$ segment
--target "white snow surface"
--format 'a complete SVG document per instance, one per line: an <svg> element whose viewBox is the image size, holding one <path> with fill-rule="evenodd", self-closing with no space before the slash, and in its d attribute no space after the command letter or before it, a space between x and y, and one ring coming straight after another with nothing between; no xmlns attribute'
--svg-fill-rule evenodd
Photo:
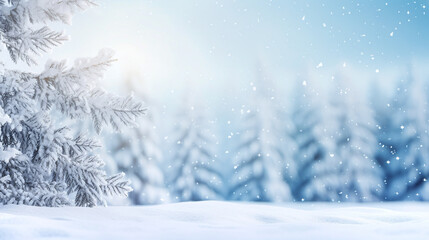
<svg viewBox="0 0 429 240"><path fill-rule="evenodd" d="M52 208L10 205L0 207L0 239L156 239L219 239L223 240L232 239L256 239L261 240L286 239L426 239L429 235L429 203L338 204L304 203L295 203L279 205L236 202L204 201L206 202L191 202L151 206L125 207L107 207L85 208L70 207Z"/></svg>

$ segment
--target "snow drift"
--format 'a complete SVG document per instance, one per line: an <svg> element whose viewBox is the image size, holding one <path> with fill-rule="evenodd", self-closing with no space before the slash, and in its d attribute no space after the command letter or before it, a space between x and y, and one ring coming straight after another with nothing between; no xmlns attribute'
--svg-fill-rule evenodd
<svg viewBox="0 0 429 240"><path fill-rule="evenodd" d="M429 235L429 214L429 205L425 203L361 204L316 204L310 203L278 205L249 203L205 201L207 202L190 202L152 206L130 207L107 207L83 208L71 207L51 208L9 205L0 207L0 239L157 239L259 239L381 239L421 239Z"/></svg>

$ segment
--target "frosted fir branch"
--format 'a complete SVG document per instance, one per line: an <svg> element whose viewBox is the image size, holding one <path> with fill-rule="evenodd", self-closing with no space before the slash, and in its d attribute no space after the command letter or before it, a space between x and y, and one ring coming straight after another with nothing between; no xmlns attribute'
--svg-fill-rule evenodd
<svg viewBox="0 0 429 240"><path fill-rule="evenodd" d="M68 150L70 156L75 156L79 154L83 154L86 152L90 152L97 148L101 147L99 142L98 141L94 139L88 138L84 135L80 135L70 141L73 144L68 144L69 148L69 152Z"/></svg>
<svg viewBox="0 0 429 240"><path fill-rule="evenodd" d="M96 6L95 2L90 0L33 0L29 1L21 0L9 0L9 6L2 6L4 9L4 15L9 16L16 22L23 22L38 23L57 22L59 21L70 25L72 16L78 11L82 11L88 9L89 7Z"/></svg>
<svg viewBox="0 0 429 240"><path fill-rule="evenodd" d="M29 65L36 65L36 61L32 55L39 55L58 45L67 40L67 38L63 33L54 31L45 26L39 29L34 29L36 24L60 21L64 23L70 23L72 15L79 10L83 10L95 5L94 1L86 0L65 0L61 1L55 0L34 0L30 1L18 0L12 0L7 3L3 0L0 5L0 40L7 49L11 58L15 63L19 60L26 62Z"/></svg>
<svg viewBox="0 0 429 240"><path fill-rule="evenodd" d="M141 103L134 100L132 96L121 98L97 88L89 89L79 77L84 76L100 76L105 67L109 65L112 61L110 53L103 53L92 59L82 60L75 64L76 67L67 71L65 61L48 63L44 72L38 76L27 73L19 73L17 80L21 84L10 82L12 89L18 88L8 93L12 95L23 94L22 105L30 101L33 97L37 99L42 109L50 110L52 106L57 106L62 113L72 118L85 118L92 115L95 128L99 134L103 126L108 125L112 126L118 132L121 126L133 126L137 117L145 113L146 110ZM22 86L24 82L30 91L23 91ZM82 69L84 74L80 75L77 68ZM13 75L17 72L9 72L9 75ZM26 109L31 112L30 105Z"/></svg>
<svg viewBox="0 0 429 240"><path fill-rule="evenodd" d="M50 145L54 145L58 146L58 152L64 156L67 156L71 158L88 155L90 153L96 148L100 147L99 143L97 140L89 138L82 134L74 138L70 137L70 130L66 126L61 128L57 129L50 134L50 139L51 143L47 143Z"/></svg>
<svg viewBox="0 0 429 240"><path fill-rule="evenodd" d="M105 70L115 59L113 59L113 52L108 50L102 50L95 58L85 58L76 60L73 68L67 69L65 61L57 62L48 62L43 73L36 77L38 85L36 94L40 99L42 109L49 109L53 106L57 106L62 113L72 118L85 118L89 115L91 116L97 133L100 133L104 125L110 125L114 130L119 131L122 126L133 126L137 116L143 115L146 110L140 102L135 101L132 96L123 98L110 94L99 88L94 84L88 84L95 79L102 77Z"/></svg>
<svg viewBox="0 0 429 240"><path fill-rule="evenodd" d="M75 95L62 95L60 98L56 99L56 103L55 104L60 112L69 117L73 119L75 118L82 119L88 118L90 115L89 116L90 111L90 107L85 96L85 92L76 92Z"/></svg>
<svg viewBox="0 0 429 240"><path fill-rule="evenodd" d="M13 71L5 71L3 75L0 78L0 85L2 86L0 89L0 94L2 98L1 104L5 114L8 115L11 120L9 125L13 128L17 127L19 128L21 124L21 121L32 116L36 106L33 100L34 90L34 85L31 81L27 74L23 74Z"/></svg>
<svg viewBox="0 0 429 240"><path fill-rule="evenodd" d="M70 163L64 166L65 181L68 186L68 193L70 194L76 191L76 197L75 202L76 206L96 206L98 202L102 202L102 195L101 186L106 184L105 173L102 169L104 163L96 156L79 156L70 160Z"/></svg>
<svg viewBox="0 0 429 240"><path fill-rule="evenodd" d="M2 149L0 147L0 161L3 161L7 163L11 160L10 159L14 158L19 155L21 154L21 152L15 148L11 147L9 147Z"/></svg>
<svg viewBox="0 0 429 240"><path fill-rule="evenodd" d="M77 78L86 79L90 81L102 78L106 68L110 66L113 62L118 61L114 57L114 51L110 49L101 49L96 57L90 58L84 58L76 59L72 68L66 73L72 78Z"/></svg>
<svg viewBox="0 0 429 240"><path fill-rule="evenodd" d="M86 163L83 160L94 148L99 147L98 142L95 140L87 138L83 135L80 135L75 138L71 138L69 129L66 126L55 130L54 131L50 125L50 119L48 115L41 113L35 115L24 124L27 130L32 132L33 137L37 143L35 147L36 150L33 157L33 163L40 165L40 167L44 169L46 175L50 175L52 171L58 168L58 163L62 166L67 166L72 163L67 159L71 158L76 160L76 163ZM102 162L96 161L97 159L91 156L86 160L91 161L92 166L91 169L97 168L102 166Z"/></svg>
<svg viewBox="0 0 429 240"><path fill-rule="evenodd" d="M89 102L91 110L91 113L95 129L99 133L100 133L104 125L110 125L114 130L119 131L121 126L130 127L134 127L135 125L136 118L142 115L146 112L146 108L139 102L134 101L133 96L131 95L125 98L121 98L105 92L101 90L94 90L89 98Z"/></svg>
<svg viewBox="0 0 429 240"><path fill-rule="evenodd" d="M49 0L51 1L38 1L43 3L37 7L33 8L34 12L30 16L31 22L42 22L46 23L48 21L54 22L56 21L60 21L66 24L70 24L72 16L75 12L79 10L81 11L85 10L90 7L96 6L95 2L88 0L69 0L55 1Z"/></svg>
<svg viewBox="0 0 429 240"><path fill-rule="evenodd" d="M65 65L65 61L59 62L49 62L47 68L42 74L35 76L36 82L35 92L34 96L38 101L42 110L51 110L55 105L61 113L72 118L83 118L83 116L89 114L89 108L85 96L89 90L88 88L78 87L72 81L78 82L79 79L72 79L64 77Z"/></svg>
<svg viewBox="0 0 429 240"><path fill-rule="evenodd" d="M24 200L24 204L36 206L51 206L56 207L68 205L71 205L71 203L67 196L65 191L66 187L64 183L58 182L49 182L51 183L44 182L31 187L33 187L31 193L23 194Z"/></svg>
<svg viewBox="0 0 429 240"><path fill-rule="evenodd" d="M46 52L53 47L57 46L61 44L68 39L63 33L59 32L53 31L46 27L43 27L39 29L34 31L30 29L19 32L15 32L11 34L6 34L3 41L7 48L12 59L15 63L19 60L23 61L30 65L36 64L35 60L30 53L38 56L42 53Z"/></svg>
<svg viewBox="0 0 429 240"><path fill-rule="evenodd" d="M53 93L53 91L40 91L37 95L42 98L41 100L42 108L50 109L51 106L57 106L60 111L67 116L73 118L80 118L82 119L90 117L92 118L97 133L101 132L103 126L107 125L112 126L114 130L119 131L122 126L129 127L134 127L135 125L136 118L144 114L146 110L142 103L135 101L133 97L131 96L124 98L108 93L100 89L96 89L89 92L77 92L76 95L72 95L62 92Z"/></svg>
<svg viewBox="0 0 429 240"><path fill-rule="evenodd" d="M48 61L45 66L45 69L37 78L40 85L47 84L54 87L58 91L62 93L68 93L79 90L80 91L89 91L94 88L99 78L103 77L105 71L116 59L113 58L114 52L108 49L103 49L94 58L81 58L75 60L73 67L67 69L67 62L64 60L58 62L56 61Z"/></svg>
<svg viewBox="0 0 429 240"><path fill-rule="evenodd" d="M33 195L28 195L30 196L26 197L26 202L23 203L27 205L40 206L47 206L54 207L67 206L71 205L71 203L65 194L61 192L62 193L54 193L51 191L47 190L43 190L37 189Z"/></svg>
<svg viewBox="0 0 429 240"><path fill-rule="evenodd" d="M70 24L71 22L72 15L78 11L82 11L97 5L94 1L88 0L55 0L57 1L50 0L40 1L45 3L40 4L39 7L42 11L39 15L40 20L44 22L47 20L52 21L62 21L63 23Z"/></svg>
<svg viewBox="0 0 429 240"><path fill-rule="evenodd" d="M11 123L12 119L5 113L3 108L2 107L1 105L0 107L0 125L3 125L7 123Z"/></svg>
<svg viewBox="0 0 429 240"><path fill-rule="evenodd" d="M75 204L78 206L95 206L99 203L103 202L103 196L127 196L128 192L132 191L130 186L130 182L124 179L124 174L122 173L108 177L106 175L102 168L104 164L97 156L82 156L72 159L71 164L72 165L65 168L66 177L66 182L69 188L69 193L76 192Z"/></svg>
<svg viewBox="0 0 429 240"><path fill-rule="evenodd" d="M107 178L106 179L107 184L101 186L104 195L109 196L120 196L127 197L129 192L133 190L130 186L130 181L125 179L125 174L122 172Z"/></svg>

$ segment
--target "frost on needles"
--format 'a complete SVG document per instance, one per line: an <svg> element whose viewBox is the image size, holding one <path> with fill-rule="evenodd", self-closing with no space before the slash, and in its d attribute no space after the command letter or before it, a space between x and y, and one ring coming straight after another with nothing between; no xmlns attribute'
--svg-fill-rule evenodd
<svg viewBox="0 0 429 240"><path fill-rule="evenodd" d="M103 50L94 58L79 59L70 67L63 61L57 62L51 61L47 63L44 72L37 74L5 69L4 64L0 63L0 124L1 128L0 143L0 204L24 204L42 206L60 206L64 205L93 206L104 202L105 196L126 196L131 189L123 173L108 177L103 169L104 162L92 151L99 146L96 141L84 135L73 136L71 129L54 122L52 115L59 113L69 119L80 119L91 118L98 134L106 124L117 130L123 127L134 125L135 118L144 113L145 109L131 97L121 98L106 92L98 86L98 80L113 60L111 51ZM72 15L75 11L85 9L95 4L88 0L0 0L0 37L2 49L6 49L14 62L23 61L30 65L36 64L34 58L67 39L62 33L53 31L45 25L50 22L69 23Z"/></svg>

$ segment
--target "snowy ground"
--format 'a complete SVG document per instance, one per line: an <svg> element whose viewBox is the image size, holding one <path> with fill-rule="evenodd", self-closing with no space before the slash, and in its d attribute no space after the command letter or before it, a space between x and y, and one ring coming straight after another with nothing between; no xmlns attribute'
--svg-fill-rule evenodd
<svg viewBox="0 0 429 240"><path fill-rule="evenodd" d="M429 204L419 203L373 204L360 205L338 204L311 204L313 203L279 205L227 202L214 202L210 201L152 206L133 207L61 208L46 208L23 206L0 206L0 239L135 239L204 239L247 239L269 240L276 239L425 239L429 234Z"/></svg>

